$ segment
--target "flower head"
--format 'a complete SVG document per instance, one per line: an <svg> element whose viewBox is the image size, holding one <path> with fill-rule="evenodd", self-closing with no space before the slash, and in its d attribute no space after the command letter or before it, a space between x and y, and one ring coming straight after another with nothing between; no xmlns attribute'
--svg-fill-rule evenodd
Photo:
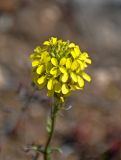
<svg viewBox="0 0 121 160"><path fill-rule="evenodd" d="M52 96L55 95L62 98L64 101L64 97L68 95L74 90L79 90L84 88L85 80L89 82L91 81L91 77L86 73L84 72L85 68L87 68L88 64L91 64L91 60L86 52L81 52L79 46L69 42L70 41L64 41L56 39L58 38L51 37L49 40L44 42L42 48L41 46L37 46L34 50L34 51L30 56L30 57L32 61L33 75L33 79L34 83L38 86L39 89L46 88L48 92L48 96Z"/></svg>

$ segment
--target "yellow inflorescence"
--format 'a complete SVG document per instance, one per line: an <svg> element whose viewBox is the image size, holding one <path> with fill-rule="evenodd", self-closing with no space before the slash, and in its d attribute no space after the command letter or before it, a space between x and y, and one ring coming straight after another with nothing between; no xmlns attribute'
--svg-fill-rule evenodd
<svg viewBox="0 0 121 160"><path fill-rule="evenodd" d="M48 96L52 96L55 95L59 97L60 97L63 101L65 96L69 95L70 91L76 90L83 89L85 83L84 80L90 82L91 80L90 76L86 73L84 71L85 68L87 68L88 64L91 64L91 60L86 52L81 52L79 46L69 42L70 41L64 41L56 39L58 38L51 37L49 41L44 42L42 47L38 46L34 49L34 53L31 54L30 57L32 61L33 75L33 79L34 83L38 86L39 89L46 88L48 92Z"/></svg>

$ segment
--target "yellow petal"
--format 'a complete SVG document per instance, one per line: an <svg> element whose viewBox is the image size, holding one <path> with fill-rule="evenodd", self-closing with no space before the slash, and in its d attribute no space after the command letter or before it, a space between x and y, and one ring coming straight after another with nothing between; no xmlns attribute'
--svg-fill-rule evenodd
<svg viewBox="0 0 121 160"><path fill-rule="evenodd" d="M58 40L58 44L62 44L62 40Z"/></svg>
<svg viewBox="0 0 121 160"><path fill-rule="evenodd" d="M67 85L68 84L63 84L62 87L62 93L65 94L69 93L69 89Z"/></svg>
<svg viewBox="0 0 121 160"><path fill-rule="evenodd" d="M50 60L49 53L46 51L45 51L41 53L41 58L45 63L49 57Z"/></svg>
<svg viewBox="0 0 121 160"><path fill-rule="evenodd" d="M38 78L37 82L39 83L37 84L41 84L40 85L44 83L46 79L46 76L41 76L43 77Z"/></svg>
<svg viewBox="0 0 121 160"><path fill-rule="evenodd" d="M35 54L30 54L30 57L29 55L30 59L34 59L36 57Z"/></svg>
<svg viewBox="0 0 121 160"><path fill-rule="evenodd" d="M74 49L76 57L78 57L81 53L79 47L80 46L76 46Z"/></svg>
<svg viewBox="0 0 121 160"><path fill-rule="evenodd" d="M66 63L66 58L64 56L60 61L60 65L65 65Z"/></svg>
<svg viewBox="0 0 121 160"><path fill-rule="evenodd" d="M36 69L37 74L41 74L44 70L44 65L40 65L37 69L37 71Z"/></svg>
<svg viewBox="0 0 121 160"><path fill-rule="evenodd" d="M73 71L77 69L79 66L79 64L77 60L74 60L71 66L71 68Z"/></svg>
<svg viewBox="0 0 121 160"><path fill-rule="evenodd" d="M89 58L85 60L86 63L91 64L92 63L91 58L90 60Z"/></svg>
<svg viewBox="0 0 121 160"><path fill-rule="evenodd" d="M41 47L39 46L37 46L34 50L35 53L40 53L41 51Z"/></svg>
<svg viewBox="0 0 121 160"><path fill-rule="evenodd" d="M55 45L57 42L57 38L53 37L51 37L52 44Z"/></svg>
<svg viewBox="0 0 121 160"><path fill-rule="evenodd" d="M83 88L78 85L75 85L75 89L79 90Z"/></svg>
<svg viewBox="0 0 121 160"><path fill-rule="evenodd" d="M85 63L82 63L81 68L81 70L84 70L86 66L85 67Z"/></svg>
<svg viewBox="0 0 121 160"><path fill-rule="evenodd" d="M80 70L84 70L85 68L85 62L80 61L82 60L77 60L80 66L79 65Z"/></svg>
<svg viewBox="0 0 121 160"><path fill-rule="evenodd" d="M53 79L52 78L48 81L47 86L48 90L52 90L53 88Z"/></svg>
<svg viewBox="0 0 121 160"><path fill-rule="evenodd" d="M58 66L58 62L56 58L52 58L51 61L51 62L54 66Z"/></svg>
<svg viewBox="0 0 121 160"><path fill-rule="evenodd" d="M87 68L88 66L85 62L84 64L84 68Z"/></svg>
<svg viewBox="0 0 121 160"><path fill-rule="evenodd" d="M73 72L71 72L70 75L73 81L76 82L77 82L77 75Z"/></svg>
<svg viewBox="0 0 121 160"><path fill-rule="evenodd" d="M45 65L46 64L51 60L50 56L47 56L45 60L44 61Z"/></svg>
<svg viewBox="0 0 121 160"><path fill-rule="evenodd" d="M66 73L64 73L61 78L62 82L65 82L63 83L67 82L69 75Z"/></svg>
<svg viewBox="0 0 121 160"><path fill-rule="evenodd" d="M67 58L66 64L66 68L69 69L71 68L72 61L71 58Z"/></svg>
<svg viewBox="0 0 121 160"><path fill-rule="evenodd" d="M62 74L63 73L67 73L67 71L65 67L62 66L60 67L59 68Z"/></svg>
<svg viewBox="0 0 121 160"><path fill-rule="evenodd" d="M32 67L36 67L39 63L39 61L38 60L34 60L33 62L32 60Z"/></svg>
<svg viewBox="0 0 121 160"><path fill-rule="evenodd" d="M83 88L78 86L80 85L71 85L70 88L71 86L71 90L78 90Z"/></svg>
<svg viewBox="0 0 121 160"><path fill-rule="evenodd" d="M87 73L83 72L82 71L82 76L86 81L90 82L91 80L91 78Z"/></svg>
<svg viewBox="0 0 121 160"><path fill-rule="evenodd" d="M83 53L79 56L80 61L81 60L86 60L89 56L87 55L89 54L85 52Z"/></svg>
<svg viewBox="0 0 121 160"><path fill-rule="evenodd" d="M50 42L48 41L46 41L42 44L45 45L49 46L50 44Z"/></svg>
<svg viewBox="0 0 121 160"><path fill-rule="evenodd" d="M79 74L81 70L81 68L79 66L78 69L76 71L77 74Z"/></svg>
<svg viewBox="0 0 121 160"><path fill-rule="evenodd" d="M77 76L77 78L79 86L80 87L82 88L84 85L84 80L79 76Z"/></svg>
<svg viewBox="0 0 121 160"><path fill-rule="evenodd" d="M73 51L72 49L71 54L74 59L76 58L76 54L74 50Z"/></svg>
<svg viewBox="0 0 121 160"><path fill-rule="evenodd" d="M89 57L87 52L83 52L83 54L87 59Z"/></svg>
<svg viewBox="0 0 121 160"><path fill-rule="evenodd" d="M70 43L69 46L69 48L74 48L75 46L75 44L74 43Z"/></svg>
<svg viewBox="0 0 121 160"><path fill-rule="evenodd" d="M58 71L57 67L54 67L50 70L50 74L56 76Z"/></svg>

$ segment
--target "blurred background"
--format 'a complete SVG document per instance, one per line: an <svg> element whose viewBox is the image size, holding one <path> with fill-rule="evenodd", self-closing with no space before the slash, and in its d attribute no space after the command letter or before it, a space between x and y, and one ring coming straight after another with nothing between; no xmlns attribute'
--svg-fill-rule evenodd
<svg viewBox="0 0 121 160"><path fill-rule="evenodd" d="M83 92L74 92L66 103L67 110L65 110L58 116L53 143L53 146L60 146L62 150L61 154L55 152L53 155L55 159L62 160L121 160L121 0L0 0L0 160L34 160L35 153L31 152L24 152L24 147L33 144L40 144L44 145L46 140L46 131L45 127L46 123L46 119L49 113L51 100L46 97L45 91L35 91L31 85L31 66L29 58L29 55L33 50L35 46L40 45L52 35L64 40L69 40L78 44L82 51L87 51L92 59L94 61L87 71L92 77L92 82L86 86ZM41 154L38 160L42 160Z"/></svg>

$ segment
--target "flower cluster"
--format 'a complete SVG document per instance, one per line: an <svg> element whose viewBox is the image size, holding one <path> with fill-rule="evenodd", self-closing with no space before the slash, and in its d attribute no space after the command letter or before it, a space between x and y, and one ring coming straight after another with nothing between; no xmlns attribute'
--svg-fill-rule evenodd
<svg viewBox="0 0 121 160"><path fill-rule="evenodd" d="M89 65L87 64L91 64L91 60L86 52L81 52L79 46L69 42L70 41L64 41L56 39L58 38L51 37L49 40L44 42L42 48L41 46L37 46L34 50L34 51L30 56L30 57L32 61L33 75L33 79L34 83L38 86L39 89L46 88L48 92L48 96L52 96L55 95L63 98L68 95L71 91L81 89L83 89L85 82L84 80L90 82L91 80L90 76L86 73L85 74L84 69Z"/></svg>

